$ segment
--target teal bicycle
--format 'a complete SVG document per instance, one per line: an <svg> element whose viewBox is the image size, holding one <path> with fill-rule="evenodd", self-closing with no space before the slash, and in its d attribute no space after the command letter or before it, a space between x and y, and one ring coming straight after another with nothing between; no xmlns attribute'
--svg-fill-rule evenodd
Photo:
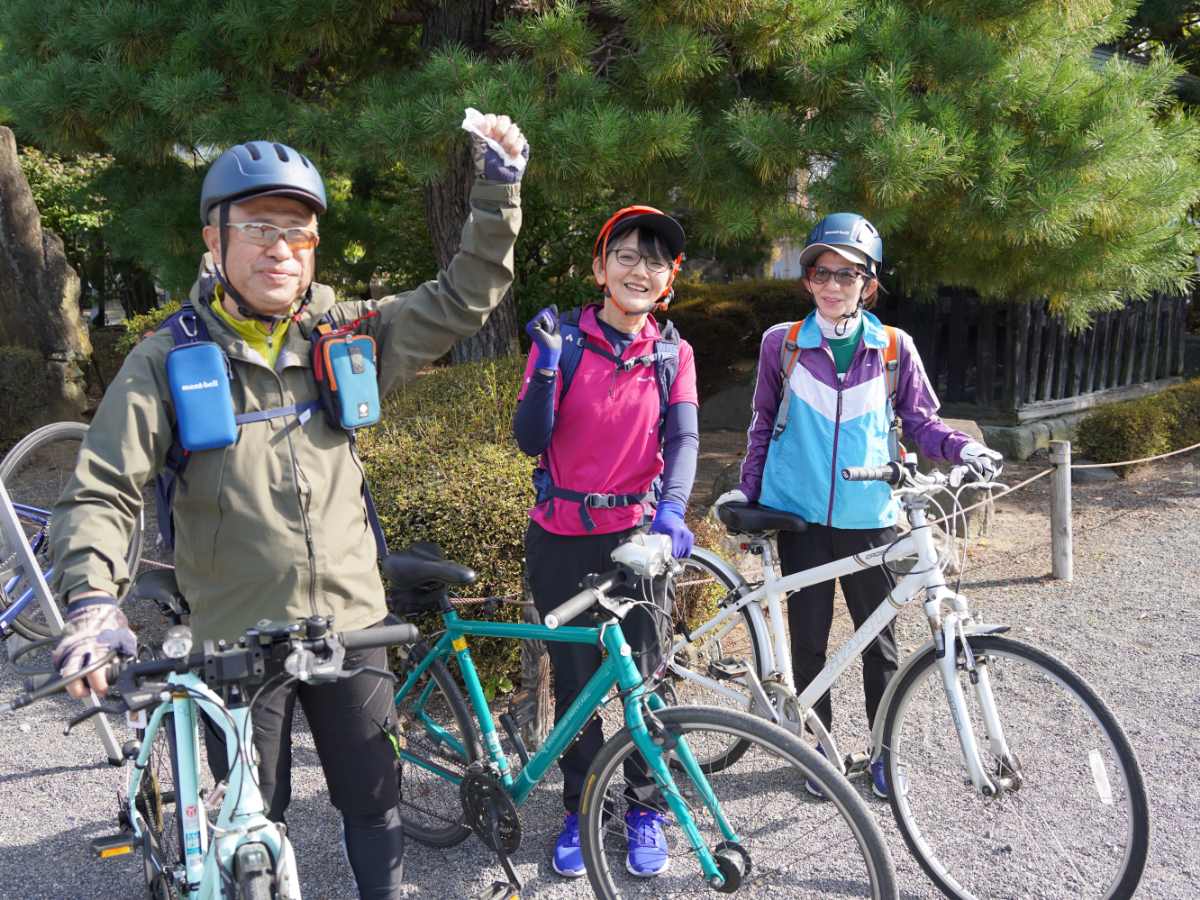
<svg viewBox="0 0 1200 900"><path fill-rule="evenodd" d="M582 853L592 889L601 900L650 891L657 897L737 892L756 897L897 897L893 866L879 827L859 796L829 763L794 735L751 714L731 709L670 706L656 693L666 666L646 679L638 672L620 626L627 613L644 601L609 595L618 586L670 575L669 537L638 535L612 553L618 565L550 614L543 625L459 620L450 602L447 588L472 583L476 575L468 568L424 552L393 553L384 562L384 571L399 590L422 594L441 615L444 631L410 648L397 698L404 770L401 808L407 835L432 846L451 846L475 832L498 857L509 881L494 884L492 898L511 897L522 887L509 859L522 843L518 809L592 716L598 714L623 727L602 747L589 772L579 815ZM467 644L467 635L599 644L608 652L602 667L533 755L520 737L530 701L519 694L494 721ZM645 760L659 789L667 817L668 869L649 883L626 872L627 837L624 812L631 807L624 788L624 762L637 753ZM698 761L732 740L746 742L747 752L720 772ZM471 701L468 705L446 665L454 657ZM599 627L568 627L563 624L590 611ZM832 802L816 800L803 789L807 778L816 783ZM501 729L515 752L515 758L503 751Z"/></svg>
<svg viewBox="0 0 1200 900"><path fill-rule="evenodd" d="M91 841L92 857L106 859L141 851L148 898L158 900L301 900L293 850L284 824L267 820L259 786L252 736L251 710L259 694L285 686L293 679L316 683L367 674L394 681L392 673L368 668L342 669L346 651L413 643L419 636L414 625L400 624L339 633L329 631L330 620L315 616L306 620L260 623L232 645L205 641L200 652L192 653L192 633L179 623L167 630L159 656L124 662L110 654L67 679L16 665L17 660L59 640L55 637L34 642L15 655L9 667L43 684L0 707L0 711L22 708L103 667L121 699L116 704L90 708L70 721L64 733L96 714L123 715L138 729L136 739L126 742L121 752L132 766L125 796L120 798L117 833ZM200 711L224 733L230 774L210 792L201 791ZM187 609L174 587L173 571L140 580L134 595L156 600L176 624Z"/></svg>

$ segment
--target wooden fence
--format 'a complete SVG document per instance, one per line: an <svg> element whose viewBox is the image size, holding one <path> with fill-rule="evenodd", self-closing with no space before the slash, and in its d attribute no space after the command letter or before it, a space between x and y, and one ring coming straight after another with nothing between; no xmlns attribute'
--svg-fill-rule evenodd
<svg viewBox="0 0 1200 900"><path fill-rule="evenodd" d="M943 403L997 408L1023 421L1087 409L1101 399L1149 392L1146 383L1174 381L1184 370L1187 299L1156 294L1147 302L1130 302L1122 310L1101 314L1090 329L1072 334L1065 326L1061 315L1050 315L1045 301L1022 304L983 304L967 291L951 291L930 305L893 299L890 310L880 310L885 321L894 322L911 335Z"/></svg>

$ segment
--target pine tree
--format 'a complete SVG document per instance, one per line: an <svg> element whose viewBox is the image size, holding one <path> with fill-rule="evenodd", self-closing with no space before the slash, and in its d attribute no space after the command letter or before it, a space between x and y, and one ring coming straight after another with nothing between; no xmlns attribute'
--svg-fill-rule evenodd
<svg viewBox="0 0 1200 900"><path fill-rule="evenodd" d="M1124 32L1132 6L1105 0L923 0L760 0L618 0L503 5L492 0L438 0L402 7L378 0L157 0L10 0L0 12L0 95L23 138L57 152L111 152L125 178L112 192L146 258L165 273L195 266L194 197L212 151L255 136L283 140L305 151L345 185L345 203L362 202L354 187L397 170L420 183L425 219L439 265L454 252L470 176L460 123L465 106L512 115L534 146L525 191L537 191L545 215L578 207L584 197L652 203L683 214L693 247L788 233L801 238L823 213L851 208L873 219L885 234L889 284L925 296L941 283L973 288L989 299L1048 296L1075 324L1124 297L1184 285L1198 237L1183 213L1197 199L1196 127L1171 109L1167 87L1178 70L1165 60L1140 68L1116 60L1097 71L1089 51ZM508 301L478 337L455 348L458 359L505 352L514 345L516 318ZM372 264L361 239L343 242L361 267Z"/></svg>

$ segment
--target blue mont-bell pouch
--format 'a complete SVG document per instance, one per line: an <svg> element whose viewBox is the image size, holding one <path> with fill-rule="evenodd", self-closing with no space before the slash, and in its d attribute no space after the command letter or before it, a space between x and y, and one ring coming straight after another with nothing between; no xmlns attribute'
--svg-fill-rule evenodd
<svg viewBox="0 0 1200 900"><path fill-rule="evenodd" d="M176 346L168 354L166 364L169 383L176 413L180 443L186 451L199 451L228 447L237 442L237 431L231 393L227 360L219 346L212 342L196 342Z"/></svg>
<svg viewBox="0 0 1200 900"><path fill-rule="evenodd" d="M325 413L330 426L351 430L374 424L380 418L380 401L376 371L374 340L369 336L334 332L317 339L314 372L321 394Z"/></svg>

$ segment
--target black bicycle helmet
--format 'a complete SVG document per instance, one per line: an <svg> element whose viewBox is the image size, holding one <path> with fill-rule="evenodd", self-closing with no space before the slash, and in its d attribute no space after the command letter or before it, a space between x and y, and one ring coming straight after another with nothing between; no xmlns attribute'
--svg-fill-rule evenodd
<svg viewBox="0 0 1200 900"><path fill-rule="evenodd" d="M873 225L862 216L851 213L836 213L826 217L817 224L810 233L799 259L800 266L803 272L824 252L832 250L850 261L866 266L868 274L878 276L883 252L882 239Z"/></svg>
<svg viewBox="0 0 1200 900"><path fill-rule="evenodd" d="M315 167L304 155L285 145L264 141L251 141L228 149L212 164L203 182L200 206L202 224L207 225L211 209L226 201L233 203L255 196L272 195L291 197L307 204L319 215L324 214L327 208L326 197L322 179Z"/></svg>

